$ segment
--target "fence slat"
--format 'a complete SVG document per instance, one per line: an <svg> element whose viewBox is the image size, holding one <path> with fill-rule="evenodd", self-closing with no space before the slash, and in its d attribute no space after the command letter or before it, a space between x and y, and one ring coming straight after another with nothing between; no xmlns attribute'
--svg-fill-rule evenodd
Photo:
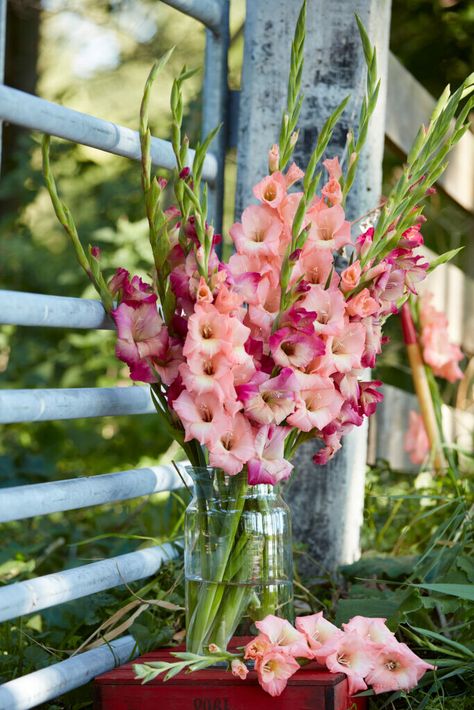
<svg viewBox="0 0 474 710"><path fill-rule="evenodd" d="M113 321L107 316L101 303L97 300L55 296L5 290L0 290L0 324L8 324L24 326L40 326L70 328L110 330L114 328Z"/></svg>
<svg viewBox="0 0 474 710"><path fill-rule="evenodd" d="M223 19L223 9L219 0L163 0L164 3L174 8L199 21L217 34L219 33Z"/></svg>
<svg viewBox="0 0 474 710"><path fill-rule="evenodd" d="M148 386L134 386L130 387L88 388L21 390L0 390L0 423L4 424L8 423L31 422L99 417L108 416L146 414L155 413L155 409L150 396L150 392Z"/></svg>
<svg viewBox="0 0 474 710"><path fill-rule="evenodd" d="M135 641L132 636L127 635L95 649L90 650L68 659L10 681L0 686L0 710L28 710L74 689L85 685L98 675L126 662L137 654Z"/></svg>
<svg viewBox="0 0 474 710"><path fill-rule="evenodd" d="M126 470L118 472L53 482L11 487L0 489L0 523L26 519L31 517L72 510L135 498L160 492L183 488L182 480L173 467L168 465L153 467ZM184 470L185 463L179 463L180 472L187 484L192 485L192 481Z"/></svg>
<svg viewBox="0 0 474 710"><path fill-rule="evenodd" d="M140 160L141 154L138 132L132 130L102 119L70 109L9 87L0 85L0 119L19 125L32 130L36 130L114 154L136 160ZM158 138L151 138L151 158L154 165L172 170L176 165L171 143ZM203 178L212 183L217 177L217 161L213 153L208 153L204 162ZM190 149L188 155L188 163L192 162L195 152Z"/></svg>
<svg viewBox="0 0 474 710"><path fill-rule="evenodd" d="M33 579L15 583L0 588L0 622L44 609L148 577L156 573L163 563L178 557L178 546L167 543L161 545L144 549Z"/></svg>

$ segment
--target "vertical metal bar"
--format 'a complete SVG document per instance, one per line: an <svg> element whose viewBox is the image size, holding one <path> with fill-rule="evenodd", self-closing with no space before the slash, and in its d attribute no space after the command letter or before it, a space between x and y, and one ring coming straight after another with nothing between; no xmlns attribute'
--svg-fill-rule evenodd
<svg viewBox="0 0 474 710"><path fill-rule="evenodd" d="M4 83L5 64L6 44L6 34L7 0L0 0L0 84ZM2 149L2 131L3 123L0 119L0 167L1 169Z"/></svg>
<svg viewBox="0 0 474 710"><path fill-rule="evenodd" d="M205 74L203 92L203 107L202 134L204 138L218 123L223 125L210 147L218 162L218 172L216 181L209 194L209 219L213 221L216 232L220 232L222 228L222 222L224 187L224 176L225 156L227 141L227 110L228 88L227 69L228 65L227 58L229 43L229 0L222 0L222 18L219 33L206 29Z"/></svg>
<svg viewBox="0 0 474 710"><path fill-rule="evenodd" d="M378 110L372 121L366 148L362 155L357 179L348 204L348 215L351 219L376 206L380 195L384 136L384 118L390 14L390 0L308 0L307 33L303 79L304 104L300 120L300 141L296 161L304 168L324 121L347 94L352 94L352 99L330 146L329 155L342 155L349 126L357 122L365 85L365 66L354 15L358 13L372 38L376 40L382 85ZM290 46L301 2L254 0L247 3L244 61L239 114L238 171L236 202L237 216L252 198L252 186L267 172L267 151L277 139L281 115L286 99L286 78L282 73L282 67L289 68ZM294 513L294 530L297 539L310 544L311 555L327 570L334 570L340 564L353 561L359 555L359 533L362 520L367 441L366 426L353 431L345 438L342 449L328 465L318 468L311 459L317 447L311 442L300 447L295 458L295 472L284 493Z"/></svg>

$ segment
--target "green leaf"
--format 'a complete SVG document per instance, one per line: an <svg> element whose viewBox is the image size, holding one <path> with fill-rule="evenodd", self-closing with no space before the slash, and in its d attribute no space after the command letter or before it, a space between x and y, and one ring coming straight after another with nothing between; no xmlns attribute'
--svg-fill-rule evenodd
<svg viewBox="0 0 474 710"><path fill-rule="evenodd" d="M428 273L431 272L439 266L453 259L464 247L464 246L457 248L446 252L435 259L431 261L428 269Z"/></svg>
<svg viewBox="0 0 474 710"><path fill-rule="evenodd" d="M394 616L399 609L399 602L397 599L372 598L368 599L343 599L338 602L335 622L338 627L342 623L347 623L353 617L358 615L370 617L381 617L388 618Z"/></svg>
<svg viewBox="0 0 474 710"><path fill-rule="evenodd" d="M430 630L412 626L410 628L417 632L419 634L426 637L440 642L447 645L460 651L464 654L469 657L474 657L474 653L468 648L464 645L446 637L436 632Z"/></svg>
<svg viewBox="0 0 474 710"><path fill-rule="evenodd" d="M456 584L451 584L447 583L445 584L423 584L413 585L413 586L432 591L454 596L465 600L474 601L474 585Z"/></svg>

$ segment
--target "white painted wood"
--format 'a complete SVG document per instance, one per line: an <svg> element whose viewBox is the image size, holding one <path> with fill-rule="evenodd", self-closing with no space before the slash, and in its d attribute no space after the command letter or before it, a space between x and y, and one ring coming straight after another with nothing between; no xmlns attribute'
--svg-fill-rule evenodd
<svg viewBox="0 0 474 710"><path fill-rule="evenodd" d="M21 390L0 390L0 424L9 423L47 421L57 419L73 419L136 414L150 414L156 411L152 402L148 386L134 386L130 387L88 388Z"/></svg>
<svg viewBox="0 0 474 710"><path fill-rule="evenodd" d="M377 45L379 69L382 80L378 109L370 127L367 146L361 157L358 175L348 202L348 216L353 218L363 214L378 203L381 187L384 134L385 95L387 88L387 73L390 0L359 0L349 3L342 0L309 0L303 88L305 98L300 121L300 147L296 154L297 162L304 168L324 121L348 93L353 95L328 152L329 156L342 155L349 126L357 123L362 97L365 90L365 65L354 16L356 11ZM238 217L246 203L253 202L252 186L267 173L267 150L278 138L280 118L286 99L287 78L282 76L282 68L289 67L290 47L300 3L283 0L255 0L247 5L244 60L240 103L238 149L238 176L236 211ZM346 437L342 450L328 466L319 469L312 462L316 444L302 445L295 458L295 473L286 489L286 497L293 511L293 525L296 538L305 544L324 569L333 570L340 564L353 561L359 553L359 530L362 519L367 432L363 427Z"/></svg>
<svg viewBox="0 0 474 710"><path fill-rule="evenodd" d="M137 132L105 120L64 107L15 89L0 85L0 119L28 128L135 160L141 160L139 136ZM151 138L151 157L153 165L171 169L176 165L171 143L158 138ZM217 173L217 161L210 152L204 161L203 178L211 183L215 180ZM188 153L188 161L191 165L195 152L190 149Z"/></svg>
<svg viewBox="0 0 474 710"><path fill-rule="evenodd" d="M100 301L88 299L54 296L5 290L0 290L0 324L9 324L25 326L40 326L87 329L105 329L110 330L114 328L114 323L106 314Z"/></svg>
<svg viewBox="0 0 474 710"><path fill-rule="evenodd" d="M222 24L223 16L223 4L218 0L161 0L166 4L200 21L215 33L219 33Z"/></svg>
<svg viewBox="0 0 474 710"><path fill-rule="evenodd" d="M178 489L183 487L182 479L171 464L153 467L134 469L94 476L6 488L1 488L0 501L0 523L24 519L64 511L72 510L135 498L160 492ZM179 462L178 465L183 478L188 485L192 486L192 480L185 471L186 462Z"/></svg>
<svg viewBox="0 0 474 710"><path fill-rule="evenodd" d="M384 400L378 406L376 415L371 420L370 449L368 458L370 463L374 463L378 458L388 461L391 467L398 470L413 472L418 472L421 466L413 464L404 448L405 437L409 422L409 414L411 410L419 412L418 400L415 395L389 385L383 385ZM444 434L448 442L457 444L469 451L473 451L474 416L470 413L448 407L443 405L442 413Z"/></svg>
<svg viewBox="0 0 474 710"><path fill-rule="evenodd" d="M15 679L0 686L0 710L28 710L81 686L85 685L98 675L125 663L138 654L135 640L129 635L114 640L109 643L50 666Z"/></svg>
<svg viewBox="0 0 474 710"><path fill-rule="evenodd" d="M389 54L388 75L389 87L387 99L387 109L385 130L388 138L400 149L407 154L421 124L427 124L436 102L429 92L406 70L393 54ZM450 154L449 165L441 178L440 183L449 196L468 211L474 212L474 135L468 131Z"/></svg>
<svg viewBox="0 0 474 710"><path fill-rule="evenodd" d="M446 314L448 320L450 341L460 345L468 355L474 355L474 280L458 267L449 263L436 269L428 275L426 279L419 284L419 290L421 294L429 290L433 295L433 305ZM424 247L423 252L430 261L434 260L438 255ZM469 250L466 258L469 259Z"/></svg>
<svg viewBox="0 0 474 710"><path fill-rule="evenodd" d="M169 543L140 550L108 559L17 583L10 584L0 588L0 622L54 606L128 583L146 578L156 573L162 564L177 557L179 548Z"/></svg>

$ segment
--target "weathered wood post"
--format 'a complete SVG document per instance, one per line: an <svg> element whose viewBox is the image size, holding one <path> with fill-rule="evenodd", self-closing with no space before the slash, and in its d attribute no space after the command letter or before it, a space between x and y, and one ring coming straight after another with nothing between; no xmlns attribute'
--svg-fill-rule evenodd
<svg viewBox="0 0 474 710"><path fill-rule="evenodd" d="M353 96L327 154L342 156L348 128L357 124L361 101L365 87L365 66L354 14L358 13L371 38L377 45L379 71L382 81L378 108L372 120L365 152L360 161L358 175L348 202L348 215L350 219L360 216L377 205L381 187L390 10L390 0L308 0L303 90L305 97L300 122L300 138L296 158L301 167L305 166L323 122L348 93ZM285 104L291 40L301 2L282 0L253 0L247 3L244 58L239 117L238 168L236 210L238 217L245 204L252 199L252 187L267 169L267 150L277 139L281 112ZM359 556L359 534L362 521L367 440L367 429L361 426L346 438L342 449L327 466L319 467L312 463L315 444L301 446L294 462L297 472L285 489L285 496L292 509L295 539L307 544L309 553L321 566L321 570L312 569L313 574L325 570L333 571L340 564L351 562Z"/></svg>

